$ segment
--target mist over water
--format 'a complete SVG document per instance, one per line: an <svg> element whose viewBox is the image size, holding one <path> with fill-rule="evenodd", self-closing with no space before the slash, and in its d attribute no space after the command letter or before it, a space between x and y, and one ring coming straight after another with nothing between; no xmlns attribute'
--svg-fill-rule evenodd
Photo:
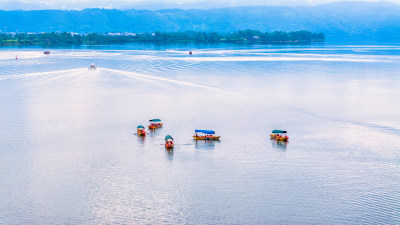
<svg viewBox="0 0 400 225"><path fill-rule="evenodd" d="M202 224L400 224L400 88L400 47L388 45L347 46L343 45L279 46L175 46L125 45L121 46L100 46L84 49L50 49L51 55L44 55L42 49L29 49L0 48L0 224L131 224L135 223ZM165 126L143 138L136 136L136 125L147 125L148 119L161 118ZM195 129L212 129L222 136L219 142L195 142L192 137ZM272 129L286 129L290 138L287 144L276 143L268 138ZM168 133L174 137L175 147L171 153L164 149L164 138ZM87 68L94 62L98 67L95 71Z"/></svg>

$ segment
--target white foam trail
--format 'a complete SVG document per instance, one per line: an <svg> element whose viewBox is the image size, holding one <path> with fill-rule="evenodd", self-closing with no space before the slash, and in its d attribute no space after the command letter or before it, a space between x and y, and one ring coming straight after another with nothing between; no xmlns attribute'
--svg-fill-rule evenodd
<svg viewBox="0 0 400 225"><path fill-rule="evenodd" d="M0 51L0 60L8 60L13 59L14 61L17 55L18 59L31 59L45 57L48 55L44 55L42 51L38 52L40 51Z"/></svg>
<svg viewBox="0 0 400 225"><path fill-rule="evenodd" d="M142 78L146 79L157 80L167 82L174 83L187 86L194 87L202 88L217 91L221 91L225 92L227 91L220 88L209 86L183 81L175 80L167 78L153 76L141 74L135 72L131 72L113 69L103 68L101 68L102 71L106 71L118 73L129 77L138 78Z"/></svg>
<svg viewBox="0 0 400 225"><path fill-rule="evenodd" d="M72 52L68 52L60 54L54 54L57 55L62 55L62 57L112 57L119 56L123 55L121 53L117 53L113 52L112 53L108 52L94 51L76 51Z"/></svg>
<svg viewBox="0 0 400 225"><path fill-rule="evenodd" d="M362 50L360 51L381 50L388 50L386 49L395 50L399 50L400 48L397 46L325 46L324 48L316 47L309 48L301 47L294 47L272 48L268 48L246 49L219 49L215 50L205 49L196 49L192 51L193 55L198 54L217 54L215 55L221 54L247 54L268 53L286 51L295 51L293 52L300 51L336 51L340 50L355 51ZM185 55L189 54L187 50L177 50L169 49L165 51L167 52L181 54Z"/></svg>
<svg viewBox="0 0 400 225"><path fill-rule="evenodd" d="M40 72L28 73L12 75L0 76L0 80L3 80L17 78L27 78L39 76L43 76L55 74L60 73L64 73L77 72L85 70L87 70L87 68L79 68L79 69L61 70L52 71L44 72Z"/></svg>
<svg viewBox="0 0 400 225"><path fill-rule="evenodd" d="M345 62L374 62L381 61L383 60L373 59L350 58L336 58L334 57L330 58L310 57L261 57L255 56L250 57L240 56L238 57L196 57L174 58L170 58L172 61L172 59L176 60L195 61L200 61L205 62L212 61L229 62L252 61L324 61Z"/></svg>

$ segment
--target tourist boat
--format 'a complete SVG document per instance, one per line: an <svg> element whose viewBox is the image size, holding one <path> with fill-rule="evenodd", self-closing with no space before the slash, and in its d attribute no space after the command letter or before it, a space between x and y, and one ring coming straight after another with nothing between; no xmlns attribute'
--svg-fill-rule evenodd
<svg viewBox="0 0 400 225"><path fill-rule="evenodd" d="M93 63L92 63L89 68L90 69L96 69L96 65Z"/></svg>
<svg viewBox="0 0 400 225"><path fill-rule="evenodd" d="M288 132L284 130L273 130L271 134L270 135L271 139L275 139L275 140L287 142L289 138L286 134ZM284 136L282 135L283 133L284 135Z"/></svg>
<svg viewBox="0 0 400 225"><path fill-rule="evenodd" d="M160 119L153 119L149 120L149 122L150 123L148 127L150 128L148 129L155 129L160 128L164 125L163 124Z"/></svg>
<svg viewBox="0 0 400 225"><path fill-rule="evenodd" d="M137 126L137 132L138 136L145 136L146 134L145 127L141 125Z"/></svg>
<svg viewBox="0 0 400 225"><path fill-rule="evenodd" d="M44 51L44 54L49 55L50 53L50 51Z"/></svg>
<svg viewBox="0 0 400 225"><path fill-rule="evenodd" d="M174 148L174 144L172 136L168 135L165 137L165 147L166 149L170 149Z"/></svg>
<svg viewBox="0 0 400 225"><path fill-rule="evenodd" d="M192 137L196 140L219 140L221 136L215 136L215 131L211 130L195 130L195 135ZM201 133L201 135L196 134L198 133Z"/></svg>

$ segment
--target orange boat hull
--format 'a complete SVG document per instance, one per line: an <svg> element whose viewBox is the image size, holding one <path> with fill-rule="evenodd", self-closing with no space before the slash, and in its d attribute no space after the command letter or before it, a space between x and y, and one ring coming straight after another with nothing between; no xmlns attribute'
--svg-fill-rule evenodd
<svg viewBox="0 0 400 225"><path fill-rule="evenodd" d="M149 125L148 128L151 129L155 129L160 128L164 125L162 123L159 125Z"/></svg>
<svg viewBox="0 0 400 225"><path fill-rule="evenodd" d="M274 134L270 134L271 139L275 139L275 140L287 142L289 138L290 137L284 136L278 136Z"/></svg>
<svg viewBox="0 0 400 225"><path fill-rule="evenodd" d="M221 136L213 136L209 137L201 136L194 136L192 137L196 140L219 140Z"/></svg>
<svg viewBox="0 0 400 225"><path fill-rule="evenodd" d="M167 144L166 142L165 147L167 149L169 149L174 148L174 144L173 143L171 144Z"/></svg>

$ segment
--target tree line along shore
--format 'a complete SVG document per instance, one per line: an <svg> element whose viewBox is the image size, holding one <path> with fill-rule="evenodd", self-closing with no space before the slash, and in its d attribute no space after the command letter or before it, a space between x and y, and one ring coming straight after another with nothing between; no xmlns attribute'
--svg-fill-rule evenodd
<svg viewBox="0 0 400 225"><path fill-rule="evenodd" d="M180 32L163 32L157 31L153 33L92 33L82 34L66 32L60 33L0 33L0 45L4 46L27 45L60 45L103 44L114 44L134 42L164 43L185 42L214 43L252 43L269 44L302 43L325 42L325 35L322 33L315 33L305 30L287 32L283 31L263 32L256 30L251 30L247 29L231 33L205 32L188 31Z"/></svg>

